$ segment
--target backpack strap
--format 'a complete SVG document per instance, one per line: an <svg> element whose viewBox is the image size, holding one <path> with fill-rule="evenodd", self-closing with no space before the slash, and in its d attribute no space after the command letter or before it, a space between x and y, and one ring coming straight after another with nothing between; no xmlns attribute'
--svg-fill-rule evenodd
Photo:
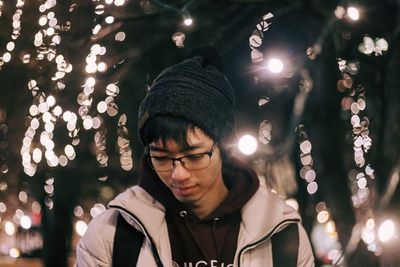
<svg viewBox="0 0 400 267"><path fill-rule="evenodd" d="M287 267L293 267L297 266L297 262L299 245L299 238L298 225L297 223L293 223L280 232L274 235L271 240L272 244L273 262L273 266L278 267L284 266Z"/></svg>
<svg viewBox="0 0 400 267"><path fill-rule="evenodd" d="M124 219L120 213L118 215L113 247L112 266L115 267L132 267L136 265L142 244L144 239L144 235L138 230L131 225Z"/></svg>

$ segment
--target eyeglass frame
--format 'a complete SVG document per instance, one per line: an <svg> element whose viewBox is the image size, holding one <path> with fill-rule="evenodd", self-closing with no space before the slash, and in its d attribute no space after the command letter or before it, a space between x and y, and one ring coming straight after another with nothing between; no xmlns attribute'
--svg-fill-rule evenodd
<svg viewBox="0 0 400 267"><path fill-rule="evenodd" d="M150 167L154 170L160 172L167 172L172 171L175 167L175 161L179 161L182 166L188 170L200 170L208 168L211 164L211 158L217 147L217 143L215 142L214 142L210 150L205 152L193 154L190 154L185 156L173 158L169 157L163 157L151 156L149 146L146 146L144 155ZM196 169L188 169L185 165L185 163L181 160L183 159L192 157L196 156L200 156L201 155L206 155L208 156L210 160L210 164L207 166L202 168ZM151 160L153 158L160 158L173 161L172 162L171 166L171 169L167 170L156 170Z"/></svg>

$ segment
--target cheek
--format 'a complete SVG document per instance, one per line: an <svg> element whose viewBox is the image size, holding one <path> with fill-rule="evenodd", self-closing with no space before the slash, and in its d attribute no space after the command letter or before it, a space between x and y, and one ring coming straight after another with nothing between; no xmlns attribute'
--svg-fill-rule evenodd
<svg viewBox="0 0 400 267"><path fill-rule="evenodd" d="M157 174L159 178L164 184L168 186L169 184L170 179L170 175L165 173L159 174L161 173L157 173Z"/></svg>
<svg viewBox="0 0 400 267"><path fill-rule="evenodd" d="M205 183L212 183L221 175L222 169L221 164L218 162L210 166L210 168L205 170L200 173L198 173L198 176L199 180L204 182Z"/></svg>

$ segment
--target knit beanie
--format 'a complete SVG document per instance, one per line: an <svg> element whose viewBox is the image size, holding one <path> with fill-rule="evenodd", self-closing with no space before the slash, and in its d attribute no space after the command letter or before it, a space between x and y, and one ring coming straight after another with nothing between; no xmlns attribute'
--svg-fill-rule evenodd
<svg viewBox="0 0 400 267"><path fill-rule="evenodd" d="M142 102L139 109L138 128L140 137L143 143L142 132L143 128L148 121L153 118L159 116L172 116L181 118L191 123L201 129L215 141L222 144L228 141L234 134L235 125L234 118L235 96L234 90L227 79L222 72L224 67L222 58L213 46L203 45L192 50L187 59L163 70L154 81Z"/></svg>

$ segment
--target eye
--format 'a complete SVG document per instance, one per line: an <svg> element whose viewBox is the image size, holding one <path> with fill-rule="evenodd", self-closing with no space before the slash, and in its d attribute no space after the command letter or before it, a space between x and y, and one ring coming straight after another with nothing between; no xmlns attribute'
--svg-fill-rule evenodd
<svg viewBox="0 0 400 267"><path fill-rule="evenodd" d="M163 164L161 163L166 163L170 161L170 159L166 157L153 157L155 156L151 157L152 160L158 163Z"/></svg>
<svg viewBox="0 0 400 267"><path fill-rule="evenodd" d="M204 158L205 154L196 154L192 155L189 155L185 157L188 160L192 162L200 161Z"/></svg>

